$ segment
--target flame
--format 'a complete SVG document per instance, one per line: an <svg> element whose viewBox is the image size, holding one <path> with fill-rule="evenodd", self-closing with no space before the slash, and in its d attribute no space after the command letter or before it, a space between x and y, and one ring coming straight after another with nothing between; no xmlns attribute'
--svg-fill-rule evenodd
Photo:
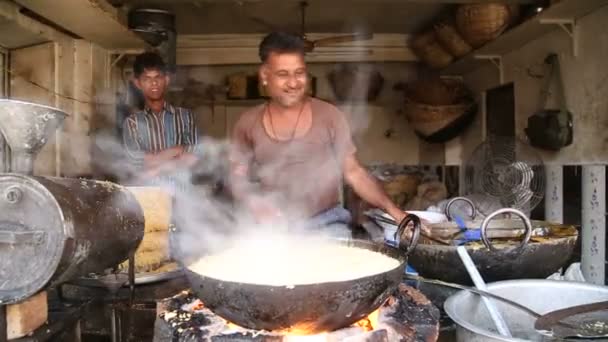
<svg viewBox="0 0 608 342"><path fill-rule="evenodd" d="M372 331L378 327L380 309L377 309L366 317L360 320L353 325L363 328L366 331Z"/></svg>
<svg viewBox="0 0 608 342"><path fill-rule="evenodd" d="M241 329L241 327L233 323L226 321L226 323L229 329Z"/></svg>
<svg viewBox="0 0 608 342"><path fill-rule="evenodd" d="M288 342L327 342L329 333L328 332L324 332L312 335L308 335L305 330L300 329L298 330L291 330L278 332L284 335L283 341ZM356 322L352 326L361 328L367 332L372 331L378 327L380 309L377 309L366 317ZM233 323L226 321L227 327L231 329L244 329Z"/></svg>
<svg viewBox="0 0 608 342"><path fill-rule="evenodd" d="M327 342L328 340L327 335L329 334L325 333L319 333L321 334L311 335L287 335L283 340L283 341L290 342Z"/></svg>

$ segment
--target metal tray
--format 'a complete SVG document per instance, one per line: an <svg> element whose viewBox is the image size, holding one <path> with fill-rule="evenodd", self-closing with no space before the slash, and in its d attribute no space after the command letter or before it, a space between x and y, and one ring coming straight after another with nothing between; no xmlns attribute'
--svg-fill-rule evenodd
<svg viewBox="0 0 608 342"><path fill-rule="evenodd" d="M141 273L135 275L135 285L149 284L152 283L159 282L172 279L179 277L183 274L183 268L179 267L174 270L158 273ZM125 286L129 286L128 281Z"/></svg>

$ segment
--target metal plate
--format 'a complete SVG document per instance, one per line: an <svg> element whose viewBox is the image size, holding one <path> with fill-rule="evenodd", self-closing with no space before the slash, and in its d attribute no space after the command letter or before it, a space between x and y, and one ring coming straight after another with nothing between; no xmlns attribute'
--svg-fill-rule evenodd
<svg viewBox="0 0 608 342"><path fill-rule="evenodd" d="M157 273L151 273L135 274L135 284L137 285L148 284L173 279L182 276L184 271L181 267L174 270L165 272Z"/></svg>

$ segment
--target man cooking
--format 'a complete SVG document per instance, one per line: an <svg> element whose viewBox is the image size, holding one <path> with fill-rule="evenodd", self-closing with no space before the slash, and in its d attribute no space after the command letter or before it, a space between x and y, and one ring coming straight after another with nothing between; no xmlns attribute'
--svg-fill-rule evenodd
<svg viewBox="0 0 608 342"><path fill-rule="evenodd" d="M364 201L384 210L399 223L407 214L392 202L383 189L358 161L348 122L344 114L335 106L307 95L308 78L305 60L305 43L299 36L275 31L265 37L259 47L259 56L262 62L258 75L270 98L267 103L254 107L242 113L234 128L231 158L231 185L234 196L251 211L258 222L266 222L281 218L292 222L296 220L307 222L307 226L321 227L336 223L348 224L351 219L350 213L339 205L339 189L342 177Z"/></svg>
<svg viewBox="0 0 608 342"><path fill-rule="evenodd" d="M123 140L127 154L139 171L137 178L146 185L160 185L173 192L177 183L187 187L190 179L189 168L196 163L197 159L194 154L198 139L198 134L195 120L192 112L186 109L173 106L165 100L166 92L170 80L165 63L158 54L148 52L137 56L134 63L134 84L142 93L145 100L145 108L141 111L131 114L123 122Z"/></svg>

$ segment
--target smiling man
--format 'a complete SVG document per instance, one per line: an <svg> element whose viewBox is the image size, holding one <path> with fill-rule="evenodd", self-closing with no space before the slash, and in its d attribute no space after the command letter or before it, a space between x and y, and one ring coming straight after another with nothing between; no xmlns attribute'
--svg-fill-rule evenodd
<svg viewBox="0 0 608 342"><path fill-rule="evenodd" d="M281 216L291 222L303 220L309 226L321 227L337 223L348 224L351 218L349 212L339 206L339 187L343 178L367 202L384 210L399 222L407 215L392 202L378 183L361 165L355 156L356 148L352 141L350 128L345 115L335 106L307 95L308 75L304 59L305 49L304 41L298 36L286 33L274 32L265 37L259 46L259 54L262 64L259 70L259 77L270 98L267 103L254 107L242 113L234 128L231 158L231 186L234 197L250 209L256 219L261 222L274 220Z"/></svg>
<svg viewBox="0 0 608 342"><path fill-rule="evenodd" d="M127 153L131 160L140 171L137 175L139 182L145 185L160 185L175 191L176 181L183 183L189 181L189 169L197 160L194 154L198 140L198 133L194 117L191 111L178 107L173 106L164 99L170 80L165 64L158 54L148 52L137 56L133 67L136 87L141 91L145 100L145 110L131 114L123 123L123 140Z"/></svg>

